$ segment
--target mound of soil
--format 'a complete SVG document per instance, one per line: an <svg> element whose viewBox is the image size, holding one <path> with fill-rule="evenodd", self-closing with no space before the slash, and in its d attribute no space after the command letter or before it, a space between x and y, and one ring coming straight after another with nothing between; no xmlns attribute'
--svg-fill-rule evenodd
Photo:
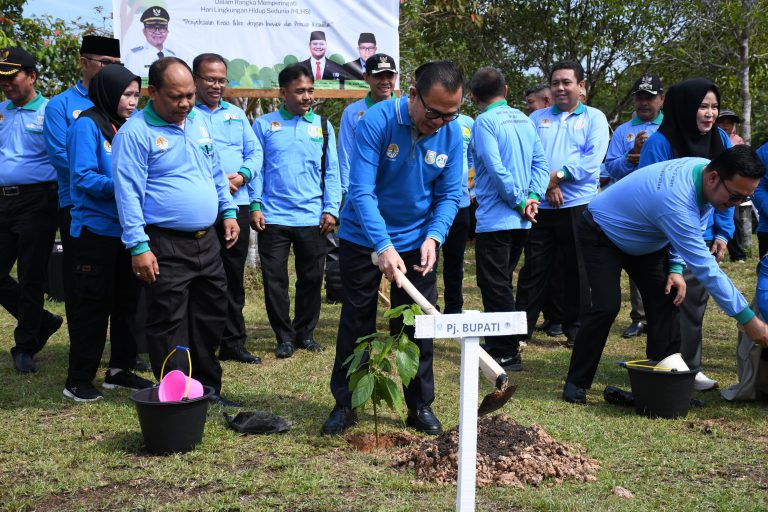
<svg viewBox="0 0 768 512"><path fill-rule="evenodd" d="M599 466L597 461L583 454L579 450L557 442L535 423L526 429L506 415L498 415L491 417L481 417L478 422L477 455L477 486L492 484L521 487L525 485L540 486L547 477L559 485L568 477L578 481L591 482L596 480L594 474ZM459 432L456 428L437 437L423 441L420 445L401 450L395 454L395 467L415 469L419 479L443 483L455 483L457 478L458 444Z"/></svg>

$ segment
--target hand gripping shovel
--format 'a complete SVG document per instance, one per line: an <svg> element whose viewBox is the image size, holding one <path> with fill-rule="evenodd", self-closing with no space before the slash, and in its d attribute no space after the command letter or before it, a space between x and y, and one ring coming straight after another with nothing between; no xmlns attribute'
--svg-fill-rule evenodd
<svg viewBox="0 0 768 512"><path fill-rule="evenodd" d="M487 380L496 387L496 391L489 394L484 397L478 409L478 416L486 415L501 408L509 401L516 390L517 386L509 384L508 377L504 369L480 346L479 363L480 369ZM394 270L394 279L424 312L430 315L440 315L440 313L416 288L398 268ZM374 264L378 266L378 254L374 251L371 256Z"/></svg>

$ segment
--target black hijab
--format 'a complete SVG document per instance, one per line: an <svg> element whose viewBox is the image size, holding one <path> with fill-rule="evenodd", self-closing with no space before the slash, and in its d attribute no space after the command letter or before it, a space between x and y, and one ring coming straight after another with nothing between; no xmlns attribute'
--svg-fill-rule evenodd
<svg viewBox="0 0 768 512"><path fill-rule="evenodd" d="M666 94L663 106L664 117L659 130L668 140L672 149L674 158L689 157L701 157L713 159L721 153L725 148L716 125L707 133L703 135L699 132L696 122L696 116L698 109L706 94L710 91L714 92L719 105L720 97L718 89L712 82L704 78L695 78L672 85Z"/></svg>
<svg viewBox="0 0 768 512"><path fill-rule="evenodd" d="M117 115L117 109L123 93L130 83L136 80L141 86L141 79L123 66L118 64L111 64L106 66L93 77L89 85L89 96L94 106L82 112L81 116L89 117L93 120L107 141L112 142L116 131L126 120Z"/></svg>

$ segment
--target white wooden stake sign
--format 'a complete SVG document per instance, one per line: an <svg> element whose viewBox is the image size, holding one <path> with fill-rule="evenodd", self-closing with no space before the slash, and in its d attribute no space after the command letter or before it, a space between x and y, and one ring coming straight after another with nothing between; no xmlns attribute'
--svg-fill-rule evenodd
<svg viewBox="0 0 768 512"><path fill-rule="evenodd" d="M479 376L478 369L481 337L521 334L528 332L525 312L481 313L472 311L459 314L438 315L421 315L416 317L415 334L416 338L459 338L461 343L460 398L457 493L456 510L460 512L475 512L477 444L478 392Z"/></svg>

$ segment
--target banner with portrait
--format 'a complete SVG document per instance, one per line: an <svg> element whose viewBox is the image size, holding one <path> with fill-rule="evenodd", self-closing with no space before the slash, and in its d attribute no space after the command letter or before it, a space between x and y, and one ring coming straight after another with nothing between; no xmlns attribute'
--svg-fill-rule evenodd
<svg viewBox="0 0 768 512"><path fill-rule="evenodd" d="M278 89L278 73L289 64L300 63L309 68L316 80L315 89L343 89L368 88L362 80L362 62L376 53L389 54L399 65L399 0L113 0L114 32L120 41L122 60L127 68L146 79L150 64L161 57L177 56L191 65L194 57L202 53L217 53L227 59L230 87L252 89Z"/></svg>

